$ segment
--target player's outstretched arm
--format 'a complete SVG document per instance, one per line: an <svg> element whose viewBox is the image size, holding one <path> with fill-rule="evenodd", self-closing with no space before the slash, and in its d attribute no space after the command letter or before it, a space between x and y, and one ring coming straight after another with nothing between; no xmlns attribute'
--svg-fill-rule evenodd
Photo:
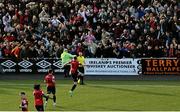
<svg viewBox="0 0 180 112"><path fill-rule="evenodd" d="M55 80L53 78L52 82L55 83Z"/></svg>
<svg viewBox="0 0 180 112"><path fill-rule="evenodd" d="M71 63L69 62L66 63L62 66L65 66Z"/></svg>

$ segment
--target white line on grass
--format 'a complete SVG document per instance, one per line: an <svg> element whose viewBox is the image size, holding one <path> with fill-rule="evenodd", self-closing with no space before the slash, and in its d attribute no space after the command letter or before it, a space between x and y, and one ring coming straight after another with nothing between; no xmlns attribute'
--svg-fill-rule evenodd
<svg viewBox="0 0 180 112"><path fill-rule="evenodd" d="M120 87L133 86L131 87L135 86L139 87L137 86L146 87L180 87L180 85L146 85L148 84L144 85L136 85L138 84L134 85L130 85L132 84L128 85L112 84L107 85L109 84L88 84L83 86L109 86L110 87L114 86L118 87L116 86ZM16 84L12 83L6 84L0 83L0 86L32 86L35 84ZM73 84L56 84L56 86L70 86ZM45 85L47 84L40 84L44 86Z"/></svg>
<svg viewBox="0 0 180 112"><path fill-rule="evenodd" d="M131 111L131 110L130 111L101 111L101 110L100 111L94 111L92 110L92 111L86 111L86 112L164 112L164 111ZM64 111L63 109L61 112L82 112L82 111ZM177 112L176 110L175 111L165 111L165 112ZM46 111L46 112L57 112L57 111ZM21 112L21 111L11 111L11 112ZM9 112L9 111L0 111L0 112ZM37 112L37 111L31 111L31 112ZM179 112L179 111L178 112Z"/></svg>

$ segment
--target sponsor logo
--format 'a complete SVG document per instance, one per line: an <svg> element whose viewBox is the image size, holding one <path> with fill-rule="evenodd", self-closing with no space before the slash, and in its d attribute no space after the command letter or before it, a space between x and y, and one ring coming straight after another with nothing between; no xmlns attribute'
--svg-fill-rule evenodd
<svg viewBox="0 0 180 112"><path fill-rule="evenodd" d="M1 65L10 69L11 68L15 66L16 64L16 63L10 60L6 60L5 62L1 63Z"/></svg>
<svg viewBox="0 0 180 112"><path fill-rule="evenodd" d="M52 64L54 65L54 66L58 68L62 68L62 65L60 60Z"/></svg>
<svg viewBox="0 0 180 112"><path fill-rule="evenodd" d="M24 60L19 63L17 64L20 66L26 69L33 65L34 64L26 60Z"/></svg>
<svg viewBox="0 0 180 112"><path fill-rule="evenodd" d="M142 61L142 68L143 74L148 75L179 75L180 73L180 60L178 59L145 59L143 60Z"/></svg>
<svg viewBox="0 0 180 112"><path fill-rule="evenodd" d="M141 67L140 64L138 64L139 59L112 59L108 58L102 59L90 58L86 58L85 61L86 64L85 69L85 74L92 75L97 75L95 74L104 75L138 75L139 68Z"/></svg>
<svg viewBox="0 0 180 112"><path fill-rule="evenodd" d="M41 68L45 69L46 68L52 65L51 64L51 63L48 62L44 60L41 61L35 64Z"/></svg>

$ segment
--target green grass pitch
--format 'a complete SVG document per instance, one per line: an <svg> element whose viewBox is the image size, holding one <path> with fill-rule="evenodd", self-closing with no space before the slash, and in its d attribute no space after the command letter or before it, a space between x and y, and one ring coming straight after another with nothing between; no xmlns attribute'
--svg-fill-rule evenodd
<svg viewBox="0 0 180 112"><path fill-rule="evenodd" d="M142 110L143 111L149 110L160 111L165 111L180 110L180 81L86 81L86 85L78 85L74 93L73 97L70 97L68 92L72 85L72 80L57 80L57 106L54 108L50 99L46 109L48 111L82 111L86 110L99 111L103 110L104 111L128 111L133 110L138 111ZM41 83L43 91L46 92L45 86L42 81L24 80L25 81L15 80L9 80L11 81L4 80L0 80L0 111L11 111L9 110L17 111L21 111L18 107L20 103L20 99L19 92L24 91L26 92L29 103L29 110L33 111L35 109L33 105L34 101L32 93L33 91L33 83Z"/></svg>

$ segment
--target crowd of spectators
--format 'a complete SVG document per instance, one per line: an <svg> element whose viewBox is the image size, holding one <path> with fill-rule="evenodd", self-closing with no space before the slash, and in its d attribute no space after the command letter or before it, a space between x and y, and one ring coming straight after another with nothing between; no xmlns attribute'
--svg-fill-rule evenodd
<svg viewBox="0 0 180 112"><path fill-rule="evenodd" d="M180 57L180 4L178 0L0 0L0 58L9 58L13 57L18 58L59 58L64 48L68 49L68 52L72 54L77 54L82 51L86 58L87 57L93 57L98 58L102 57L107 58L124 58L159 57Z"/></svg>

